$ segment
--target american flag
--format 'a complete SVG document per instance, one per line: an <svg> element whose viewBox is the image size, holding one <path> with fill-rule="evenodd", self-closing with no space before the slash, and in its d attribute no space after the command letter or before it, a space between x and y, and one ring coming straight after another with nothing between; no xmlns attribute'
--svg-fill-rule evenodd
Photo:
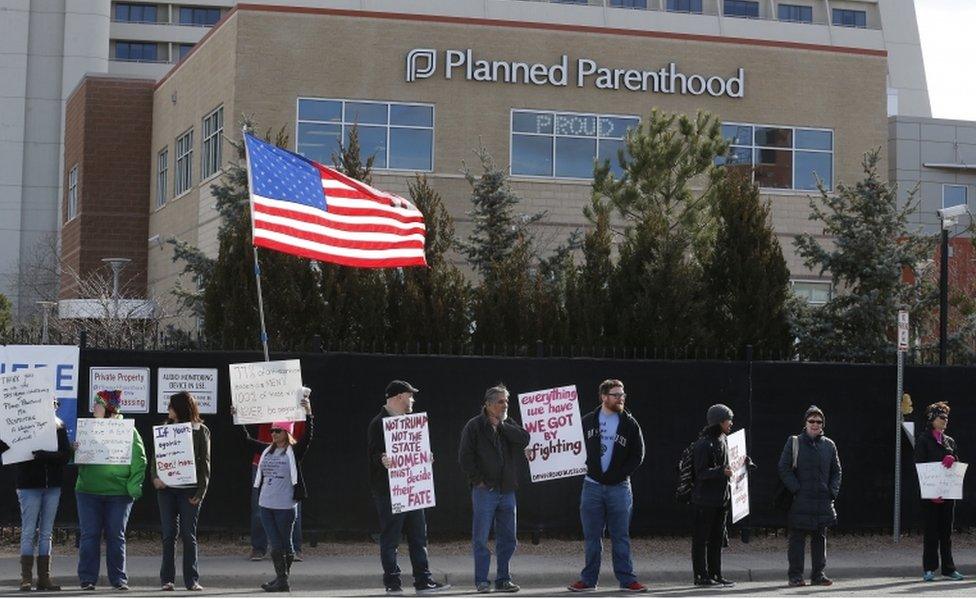
<svg viewBox="0 0 976 599"><path fill-rule="evenodd" d="M378 190L328 167L245 134L245 141L250 183L253 245L321 261L362 268L425 266L425 226L422 213L404 198Z"/></svg>

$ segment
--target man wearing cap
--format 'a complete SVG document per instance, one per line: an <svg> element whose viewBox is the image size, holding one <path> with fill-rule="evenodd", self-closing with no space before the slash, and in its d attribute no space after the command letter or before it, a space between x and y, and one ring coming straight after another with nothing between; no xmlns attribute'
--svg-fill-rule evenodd
<svg viewBox="0 0 976 599"><path fill-rule="evenodd" d="M706 425L694 446L694 486L692 492L691 503L694 507L694 526L692 546L692 557L694 573L694 584L699 587L716 585L731 586L732 582L722 577L721 556L728 506L731 496L728 482L733 473L729 463L727 437L732 427L733 411L725 404L716 404L709 408L706 415Z"/></svg>
<svg viewBox="0 0 976 599"><path fill-rule="evenodd" d="M384 572L383 581L387 594L402 593L400 569L397 563L397 551L402 534L406 531L415 590L419 593L434 592L449 589L450 585L433 581L428 562L426 523L424 510L415 510L393 514L389 488L389 479L387 471L391 464L385 452L385 441L382 422L384 418L403 415L413 412L414 394L420 391L404 380L393 380L387 386L385 392L386 402L369 424L367 431L367 453L371 488L380 521L380 556Z"/></svg>

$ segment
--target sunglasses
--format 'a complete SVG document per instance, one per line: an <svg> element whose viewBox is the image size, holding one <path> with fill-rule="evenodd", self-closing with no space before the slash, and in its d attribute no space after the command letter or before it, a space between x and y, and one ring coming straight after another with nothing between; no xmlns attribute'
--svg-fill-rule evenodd
<svg viewBox="0 0 976 599"><path fill-rule="evenodd" d="M281 433L285 432L284 429L278 428L274 428L270 429L271 434L272 433Z"/></svg>
<svg viewBox="0 0 976 599"><path fill-rule="evenodd" d="M823 420L815 419L810 419L806 421L809 424L816 424L821 425L823 424Z"/></svg>
<svg viewBox="0 0 976 599"><path fill-rule="evenodd" d="M623 392L618 392L620 393L607 393L607 395L613 397L621 399L625 399L627 395L627 394Z"/></svg>

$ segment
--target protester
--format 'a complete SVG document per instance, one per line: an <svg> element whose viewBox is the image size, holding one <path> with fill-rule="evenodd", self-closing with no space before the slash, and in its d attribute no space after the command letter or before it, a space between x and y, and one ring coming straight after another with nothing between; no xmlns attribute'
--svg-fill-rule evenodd
<svg viewBox="0 0 976 599"><path fill-rule="evenodd" d="M644 442L640 426L632 415L624 409L626 397L623 382L610 378L599 385L600 407L582 418L582 426L587 452L587 473L582 486L580 509L585 545L585 564L579 580L568 586L574 593L596 590L601 564L603 531L607 528L611 538L614 572L622 590L633 592L647 592L647 587L637 581L630 553L629 527L632 513L633 499L630 476L642 463L644 456Z"/></svg>
<svg viewBox="0 0 976 599"><path fill-rule="evenodd" d="M953 580L963 580L964 576L956 570L951 547L951 537L954 515L955 500L939 498L922 501L922 506L924 529L923 552L923 582L934 582L941 560L941 571L942 575ZM929 405L926 411L927 421L925 429L917 436L915 446L915 463L941 462L944 467L950 468L958 458L956 441L944 433L948 425L950 407L945 401Z"/></svg>
<svg viewBox="0 0 976 599"><path fill-rule="evenodd" d="M145 448L139 432L133 428L133 435L130 464L126 465L96 464L83 464L78 466L78 475L75 488L80 532L78 574L82 590L94 591L99 576L101 537L106 537L106 569L110 584L117 590L128 590L126 570L126 546L125 531L134 500L141 498L147 463ZM95 418L123 418L120 409L122 391L98 391L92 413Z"/></svg>
<svg viewBox="0 0 976 599"><path fill-rule="evenodd" d="M836 523L837 517L833 504L840 492L842 474L837 449L833 441L824 435L825 416L817 406L811 405L804 415L805 424L803 433L797 436L796 469L793 468L793 437L788 438L778 464L779 475L788 491L794 495L788 514L789 541L788 550L789 569L788 576L790 586L806 586L803 578L806 536L810 536L812 569L811 574L811 584L827 586L833 583L824 573L826 562L826 528Z"/></svg>
<svg viewBox="0 0 976 599"><path fill-rule="evenodd" d="M382 420L387 417L404 415L413 412L414 394L420 392L406 381L394 380L387 385L385 392L386 403L381 407L380 412L370 422L367 429L367 455L371 490L379 517L380 531L380 556L384 572L383 581L387 593L402 593L400 571L397 561L398 548L402 534L406 532L415 590L419 593L434 592L449 589L451 585L433 581L428 562L426 522L424 510L420 509L393 514L390 496L388 470L392 464L385 452L385 443Z"/></svg>
<svg viewBox="0 0 976 599"><path fill-rule="evenodd" d="M195 485L168 486L158 477L156 459L150 462L151 480L157 492L160 513L163 549L160 573L161 590L173 592L175 576L175 542L178 529L183 542L183 577L185 588L191 591L202 591L203 587L199 583L196 534L199 512L208 487L210 475L210 431L202 420L196 400L190 393L180 392L170 396L168 408L168 418L165 424L191 423L193 448L197 481Z"/></svg>
<svg viewBox="0 0 976 599"><path fill-rule="evenodd" d="M727 435L731 432L733 413L730 408L722 404L716 404L709 408L706 415L706 425L694 447L694 484L690 503L695 506L692 548L692 557L694 573L694 585L699 586L717 585L730 586L734 584L722 576L721 557L722 545L726 534L725 525L731 496L728 479L734 474L729 463Z"/></svg>
<svg viewBox="0 0 976 599"><path fill-rule="evenodd" d="M276 575L274 579L260 586L267 592L290 592L289 576L294 557L294 547L292 543L293 529L299 502L308 498L301 466L313 437L314 423L309 397L311 390L304 386L300 403L306 414L306 433L299 442L293 436L294 422L274 422L271 426L272 443L266 443L252 438L246 426L242 426L248 444L252 451L261 451L257 474L253 486L259 490L259 504L262 523L270 546L270 551Z"/></svg>
<svg viewBox="0 0 976 599"><path fill-rule="evenodd" d="M529 442L529 434L514 420L508 416L509 391L501 383L486 391L481 413L468 421L461 433L458 460L471 488L472 510L472 545L474 561L474 576L477 593L487 593L491 591L488 577L491 555L488 545L489 533L494 526L496 565L495 591L516 592L521 588L511 580L509 563L517 547L516 526L516 492L520 467L525 461L525 449Z"/></svg>
<svg viewBox="0 0 976 599"><path fill-rule="evenodd" d="M251 469L251 504L250 533L251 551L249 557L250 561L261 561L266 556L268 541L261 521L259 501L259 490L253 486L261 453L256 451L252 456ZM294 562L302 562L302 507L300 502L296 509L296 517L292 539L295 552ZM270 444L272 440L270 423L257 424L257 433L255 439ZM297 440L302 440L305 430L305 422L294 422L293 436Z"/></svg>
<svg viewBox="0 0 976 599"><path fill-rule="evenodd" d="M62 490L64 467L71 455L71 448L63 420L55 416L57 447L55 451L33 451L33 460L17 463L16 486L21 516L21 527L20 552L21 574L20 591L30 591L33 584L33 566L36 548L37 554L37 579L36 590L41 591L60 591L61 587L55 584L51 576L52 532ZM6 452L10 447L0 439L0 453ZM54 408L58 408L58 401L54 400Z"/></svg>

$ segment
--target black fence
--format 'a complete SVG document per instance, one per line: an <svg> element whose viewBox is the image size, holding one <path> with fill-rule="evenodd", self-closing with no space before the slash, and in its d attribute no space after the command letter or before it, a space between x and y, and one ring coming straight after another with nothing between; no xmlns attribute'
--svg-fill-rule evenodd
<svg viewBox="0 0 976 599"><path fill-rule="evenodd" d="M376 518L367 483L364 428L381 407L383 390L389 379L405 378L420 388L415 409L430 414L437 506L428 511L429 530L435 535L467 535L470 530L470 498L456 459L458 435L465 421L478 412L484 389L502 380L515 393L573 384L579 389L584 413L597 407L596 388L605 377L624 380L630 409L643 427L647 450L645 462L632 479L635 497L633 528L635 534L688 532L690 509L673 501L678 456L702 427L707 406L722 401L736 411L735 428L747 428L749 452L759 468L751 474L752 514L744 524L757 527L780 527L783 517L772 510L771 501L777 483L776 463L788 436L801 430L803 411L813 402L825 410L827 434L838 443L845 478L838 503L841 530L888 529L892 524L896 403L896 366L752 361L506 357L337 353L274 354L273 359L301 358L304 382L312 388L317 432L303 468L310 496L302 507L305 531L339 537L364 538L376 529ZM245 531L248 525L251 457L229 415L228 363L261 360L259 352L178 352L84 349L81 353L79 389L87 389L89 366L141 366L153 368L153 394L157 367L206 367L219 369L219 415L205 417L213 436L213 479L200 519L201 529ZM906 368L904 389L913 396L916 421L927 403L947 399L953 406L951 434L957 439L963 461L976 454L976 403L973 398L976 368L913 367ZM580 532L578 512L580 478L530 484L526 467L519 493L520 529L547 535L574 535ZM916 527L919 502L908 436L903 437L903 527ZM13 467L0 469L0 524L19 523ZM132 528L153 529L159 527L155 492L147 481L130 519ZM968 527L976 523L971 476L957 511L957 524ZM66 525L76 521L75 504L68 481L57 521ZM163 415L133 415L144 440L151 444L150 429ZM74 469L69 466L69 482L74 483Z"/></svg>

